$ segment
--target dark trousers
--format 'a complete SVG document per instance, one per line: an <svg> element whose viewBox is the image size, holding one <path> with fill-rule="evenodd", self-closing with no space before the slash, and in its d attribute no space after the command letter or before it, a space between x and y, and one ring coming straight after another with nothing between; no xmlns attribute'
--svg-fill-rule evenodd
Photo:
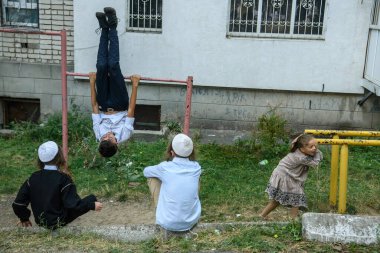
<svg viewBox="0 0 380 253"><path fill-rule="evenodd" d="M97 68L96 80L97 100L100 111L107 111L107 108L111 108L117 111L123 111L128 110L129 102L129 98L123 76L121 72L119 62L120 58L119 51L119 43L117 31L114 27L113 29L102 29L98 51L96 68Z"/></svg>

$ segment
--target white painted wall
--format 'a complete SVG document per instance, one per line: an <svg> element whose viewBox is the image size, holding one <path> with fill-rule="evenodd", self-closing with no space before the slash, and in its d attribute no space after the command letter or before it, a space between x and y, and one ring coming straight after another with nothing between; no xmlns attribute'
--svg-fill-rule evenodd
<svg viewBox="0 0 380 253"><path fill-rule="evenodd" d="M106 6L114 6L121 21L118 27L120 38L121 66L123 74L128 75L136 73L148 77L181 79L185 80L188 75L193 75L195 85L249 88L310 91L321 91L324 83L324 92L363 93L361 85L364 65L371 5L373 0L328 0L325 18L325 40L268 39L248 38L226 38L229 4L229 0L163 0L163 33L159 34L125 32L126 8L127 1L108 0L74 1L75 71L85 73L95 70L97 47L99 36L94 31L98 26L94 13Z"/></svg>

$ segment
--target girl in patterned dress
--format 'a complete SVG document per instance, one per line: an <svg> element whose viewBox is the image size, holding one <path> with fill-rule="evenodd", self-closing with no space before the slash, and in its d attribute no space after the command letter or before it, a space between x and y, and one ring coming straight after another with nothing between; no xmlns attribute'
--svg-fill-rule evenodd
<svg viewBox="0 0 380 253"><path fill-rule="evenodd" d="M304 184L307 178L308 171L309 167L315 167L319 164L323 157L323 156L317 145L317 140L312 135L306 134L302 134L292 141L290 153L285 156L279 163L272 173L267 187L265 191L268 193L270 201L260 214L262 218L266 219L268 214L280 205L291 207L290 215L293 219L297 217L300 209L307 209L307 201L304 190Z"/></svg>

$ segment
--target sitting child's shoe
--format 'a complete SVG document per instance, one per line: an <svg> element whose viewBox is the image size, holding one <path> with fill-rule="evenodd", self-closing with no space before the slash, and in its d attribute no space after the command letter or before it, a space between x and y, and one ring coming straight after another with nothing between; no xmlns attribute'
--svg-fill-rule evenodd
<svg viewBox="0 0 380 253"><path fill-rule="evenodd" d="M109 25L108 24L105 13L100 12L96 12L96 18L97 18L99 23L99 27L103 29L108 28Z"/></svg>
<svg viewBox="0 0 380 253"><path fill-rule="evenodd" d="M107 18L109 28L116 28L118 23L118 19L116 15L116 10L114 8L110 7L105 7L104 10L104 12Z"/></svg>

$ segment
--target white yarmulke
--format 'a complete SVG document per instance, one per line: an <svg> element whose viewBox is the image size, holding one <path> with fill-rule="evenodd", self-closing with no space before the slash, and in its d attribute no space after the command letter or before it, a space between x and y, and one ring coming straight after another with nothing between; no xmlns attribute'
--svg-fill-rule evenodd
<svg viewBox="0 0 380 253"><path fill-rule="evenodd" d="M59 149L57 144L55 142L51 141L47 141L39 146L38 150L38 154L39 158L42 162L47 162L52 161L57 154Z"/></svg>
<svg viewBox="0 0 380 253"><path fill-rule="evenodd" d="M172 145L173 150L178 156L185 157L189 157L193 150L193 143L192 141L187 135L183 134L178 134L173 138Z"/></svg>

